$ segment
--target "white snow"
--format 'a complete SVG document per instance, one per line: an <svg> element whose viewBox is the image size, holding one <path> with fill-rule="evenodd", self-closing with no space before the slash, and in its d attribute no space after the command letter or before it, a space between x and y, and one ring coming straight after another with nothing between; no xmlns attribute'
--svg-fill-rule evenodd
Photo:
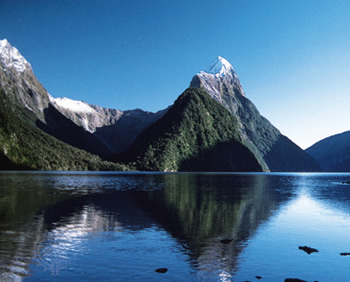
<svg viewBox="0 0 350 282"><path fill-rule="evenodd" d="M31 69L30 65L27 61L20 53L15 47L11 46L7 39L2 39L4 40L0 40L0 59L1 63L5 68L9 68L14 67L18 72L22 72L26 70L27 69Z"/></svg>
<svg viewBox="0 0 350 282"><path fill-rule="evenodd" d="M233 71L233 68L231 64L224 58L220 56L218 56L218 58L214 61L212 65L206 73L215 74L213 75L218 74L221 76L222 76Z"/></svg>
<svg viewBox="0 0 350 282"><path fill-rule="evenodd" d="M241 85L238 77L232 66L224 57L218 56L211 66L207 71L201 71L196 75L199 77L201 84L208 92L213 98L220 102L222 101L222 92L224 88L233 93L237 88L243 97L245 94Z"/></svg>
<svg viewBox="0 0 350 282"><path fill-rule="evenodd" d="M50 100L56 104L58 106L65 109L69 110L73 112L84 113L95 113L96 111L88 104L82 101L72 100L68 98L54 98L51 96L50 95Z"/></svg>
<svg viewBox="0 0 350 282"><path fill-rule="evenodd" d="M9 44L8 40L6 39L2 39L4 40L0 40L0 49L2 49L7 45Z"/></svg>

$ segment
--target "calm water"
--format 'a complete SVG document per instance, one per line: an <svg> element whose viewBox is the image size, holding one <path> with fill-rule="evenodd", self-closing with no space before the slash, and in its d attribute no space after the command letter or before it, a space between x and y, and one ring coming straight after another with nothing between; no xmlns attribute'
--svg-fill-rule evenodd
<svg viewBox="0 0 350 282"><path fill-rule="evenodd" d="M262 276L261 281L282 281L286 278L298 278L310 281L350 281L350 256L341 256L340 253L350 252L350 186L342 183L350 179L350 174L142 174L118 173L2 173L0 175L0 281L14 281L23 279L30 281L90 281L258 281L256 276ZM308 254L297 247L304 245L318 249L318 253ZM154 272L159 268L168 268L165 274ZM225 238L229 243L222 243Z"/></svg>

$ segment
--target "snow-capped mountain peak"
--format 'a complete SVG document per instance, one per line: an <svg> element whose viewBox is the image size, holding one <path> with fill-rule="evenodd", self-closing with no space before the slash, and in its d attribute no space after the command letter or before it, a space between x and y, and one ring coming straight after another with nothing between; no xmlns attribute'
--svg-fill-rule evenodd
<svg viewBox="0 0 350 282"><path fill-rule="evenodd" d="M0 49L2 49L8 45L9 45L9 43L7 39L2 39L4 40L0 40Z"/></svg>
<svg viewBox="0 0 350 282"><path fill-rule="evenodd" d="M233 71L233 68L231 64L224 58L220 56L218 56L211 66L206 72L212 74L218 74L221 76L222 76Z"/></svg>
<svg viewBox="0 0 350 282"><path fill-rule="evenodd" d="M8 69L14 67L16 71L21 72L25 71L27 69L31 69L31 67L27 60L25 59L15 47L11 46L7 39L2 39L4 40L0 40L0 62L3 68Z"/></svg>
<svg viewBox="0 0 350 282"><path fill-rule="evenodd" d="M238 77L231 64L227 60L220 56L219 55L207 71L202 71L196 74L193 78L190 85L192 87L198 87L203 88L216 100L221 103L225 103L223 96L224 93L228 94L231 96L239 95L246 96L241 85Z"/></svg>

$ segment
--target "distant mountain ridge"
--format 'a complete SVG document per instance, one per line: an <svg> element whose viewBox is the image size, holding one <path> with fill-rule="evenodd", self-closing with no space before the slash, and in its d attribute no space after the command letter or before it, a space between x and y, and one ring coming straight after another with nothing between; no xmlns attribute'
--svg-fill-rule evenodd
<svg viewBox="0 0 350 282"><path fill-rule="evenodd" d="M322 171L327 172L350 172L350 130L345 132L328 137L319 141L310 147L305 150L318 161L321 167Z"/></svg>
<svg viewBox="0 0 350 282"><path fill-rule="evenodd" d="M166 113L167 109L161 110L156 113L148 112L139 109L123 111L109 108L105 108L95 105L91 105L81 101L72 100L67 98L56 98L50 97L51 104L63 115L68 119L72 121L78 126L82 127L85 131L90 133L101 143L97 148L107 148L102 155L121 152L129 148L138 135L147 127Z"/></svg>
<svg viewBox="0 0 350 282"><path fill-rule="evenodd" d="M138 169L174 171L178 170L249 171L314 171L318 169L317 164L312 158L276 129L270 122L261 116L253 104L246 98L238 77L230 63L220 56L206 72L201 72L194 76L189 89L182 94L173 105L156 113L145 112L139 109L126 111L105 108L66 98L53 98L36 78L29 63L20 54L17 49L11 46L7 40L0 40L0 89L5 95L6 104L12 103L16 106L11 109L21 109L31 112L29 121L21 114L22 123L28 122L36 126L35 132L42 131L70 145L100 156L105 159L112 160L118 159L133 165ZM6 155L5 149L2 154Z"/></svg>

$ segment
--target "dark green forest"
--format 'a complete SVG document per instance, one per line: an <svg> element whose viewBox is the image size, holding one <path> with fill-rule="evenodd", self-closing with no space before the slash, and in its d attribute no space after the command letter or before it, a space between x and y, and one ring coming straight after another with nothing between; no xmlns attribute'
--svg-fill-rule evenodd
<svg viewBox="0 0 350 282"><path fill-rule="evenodd" d="M35 126L36 117L28 110L24 109L9 101L9 98L0 90L0 169L20 169L43 170L128 170L127 166L105 161L94 155L66 144L47 134Z"/></svg>
<svg viewBox="0 0 350 282"><path fill-rule="evenodd" d="M117 156L117 160L127 161L141 170L158 171L262 171L262 167L256 159L253 153L246 147L238 129L239 126L236 118L231 114L221 105L210 97L205 90L198 88L189 88L178 98L164 117L154 123L139 136L131 148L125 153Z"/></svg>

